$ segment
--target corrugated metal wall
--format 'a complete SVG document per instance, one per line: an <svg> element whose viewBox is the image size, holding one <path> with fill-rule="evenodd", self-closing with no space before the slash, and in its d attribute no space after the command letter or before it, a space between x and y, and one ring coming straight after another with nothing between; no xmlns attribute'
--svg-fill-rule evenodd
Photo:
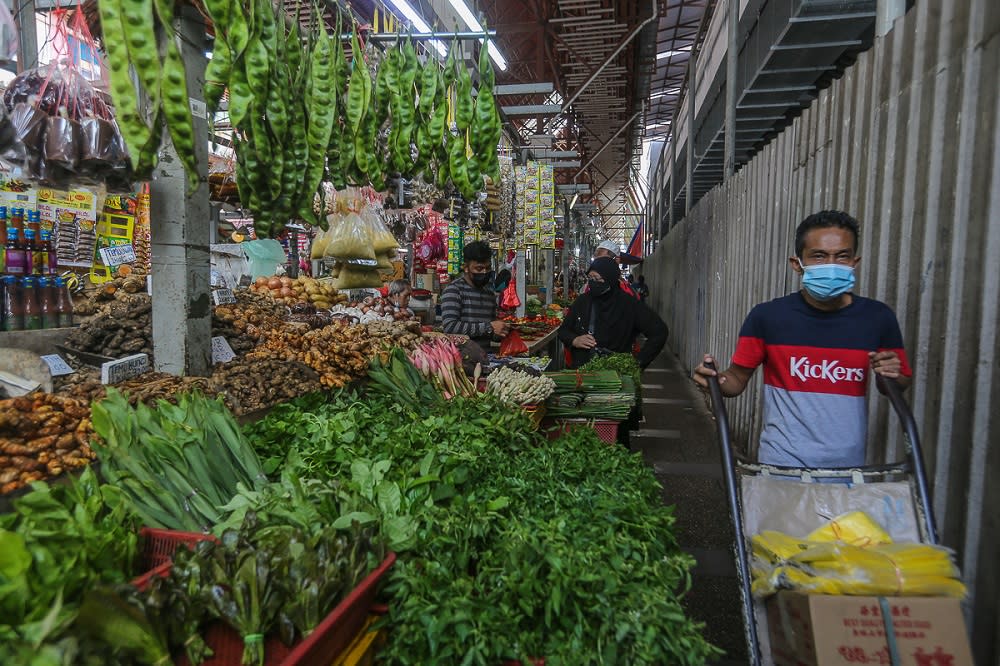
<svg viewBox="0 0 1000 666"><path fill-rule="evenodd" d="M795 226L809 213L826 208L845 209L863 222L859 292L888 302L897 312L917 378L909 397L920 424L933 484L934 504L944 543L956 549L973 597L969 617L978 664L1000 664L1000 409L997 332L1000 296L1000 3L995 0L918 0L916 7L806 110L801 117L740 172L704 198L689 216L668 233L644 268L654 299L671 328L671 345L689 369L708 351L727 364L742 319L754 304L799 288L788 264ZM873 404L873 450L894 459L902 436L884 404ZM731 404L733 423L743 441L752 440L759 427L759 384Z"/></svg>

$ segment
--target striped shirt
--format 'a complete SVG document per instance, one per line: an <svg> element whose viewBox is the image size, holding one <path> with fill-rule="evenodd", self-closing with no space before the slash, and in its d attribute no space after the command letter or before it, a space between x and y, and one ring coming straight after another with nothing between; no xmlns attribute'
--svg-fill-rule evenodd
<svg viewBox="0 0 1000 666"><path fill-rule="evenodd" d="M441 301L442 326L445 333L467 336L482 346L488 346L492 338L492 321L496 320L497 297L490 287L479 289L468 284L464 277L459 277L445 288L442 294Z"/></svg>

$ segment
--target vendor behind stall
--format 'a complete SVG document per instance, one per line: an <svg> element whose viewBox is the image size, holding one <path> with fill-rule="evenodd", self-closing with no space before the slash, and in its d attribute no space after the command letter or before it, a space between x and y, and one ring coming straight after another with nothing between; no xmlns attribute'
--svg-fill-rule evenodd
<svg viewBox="0 0 1000 666"><path fill-rule="evenodd" d="M387 298L393 305L396 311L410 316L414 315L413 311L408 307L412 291L410 283L402 279L398 279L389 283L386 294Z"/></svg>
<svg viewBox="0 0 1000 666"><path fill-rule="evenodd" d="M637 355L637 361L642 368L647 367L662 349L666 342L668 333L666 325L658 315L633 296L627 294L619 287L620 275L617 263L610 256L594 259L588 271L588 291L575 300L560 326L558 337L571 352L571 367L579 368L596 355L631 351L640 332L647 337Z"/></svg>
<svg viewBox="0 0 1000 666"><path fill-rule="evenodd" d="M442 327L445 333L467 336L482 347L487 350L494 336L503 337L509 333L509 325L497 318L497 297L493 287L493 274L491 270L492 252L487 242L478 241L466 245L463 252L464 260L463 273L444 289L441 298Z"/></svg>

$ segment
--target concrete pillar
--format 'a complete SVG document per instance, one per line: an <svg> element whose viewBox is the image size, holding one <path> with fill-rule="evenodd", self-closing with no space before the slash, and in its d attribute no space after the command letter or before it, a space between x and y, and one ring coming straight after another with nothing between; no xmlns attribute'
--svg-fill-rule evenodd
<svg viewBox="0 0 1000 666"><path fill-rule="evenodd" d="M725 178L731 177L735 172L736 116L737 92L737 75L739 12L739 0L728 0L728 35L725 113L725 124L724 129L725 135L724 174Z"/></svg>
<svg viewBox="0 0 1000 666"><path fill-rule="evenodd" d="M694 147L696 131L695 124L695 101L697 85L696 72L697 62L697 54L696 49L692 47L689 63L687 98L687 111L688 115L687 124L687 176L685 206L685 217L690 214L693 204L694 165L695 153Z"/></svg>
<svg viewBox="0 0 1000 666"><path fill-rule="evenodd" d="M676 122L677 114L675 114L671 129L670 141L669 186L668 230L676 225L675 212L675 200L677 195L676 180L676 162L677 158L676 145Z"/></svg>
<svg viewBox="0 0 1000 666"><path fill-rule="evenodd" d="M18 73L38 66L38 49L36 23L36 9L34 0L16 0L13 4L15 21L18 29Z"/></svg>
<svg viewBox="0 0 1000 666"><path fill-rule="evenodd" d="M208 375L211 367L210 237L211 219L207 182L207 120L195 115L195 148L200 177L197 188L191 189L182 165L166 132L160 160L151 183L151 237L153 305L152 324L156 370L178 375ZM188 92L192 99L203 101L202 91L206 61L204 54L205 23L194 7L184 4L176 24L181 37L179 41L186 67Z"/></svg>
<svg viewBox="0 0 1000 666"><path fill-rule="evenodd" d="M526 268L525 266L526 252L523 248L516 251L516 264L515 268L516 282L516 291L520 304L516 309L516 317L525 317L526 295Z"/></svg>
<svg viewBox="0 0 1000 666"><path fill-rule="evenodd" d="M544 266L543 284L546 290L546 297L545 301L546 305L551 305L553 301L554 281L554 250L548 249L543 252L545 268Z"/></svg>
<svg viewBox="0 0 1000 666"><path fill-rule="evenodd" d="M563 299L569 299L570 288L571 284L569 267L571 255L571 245L570 232L572 220L572 213L568 202L564 202L564 224L562 257L563 279Z"/></svg>

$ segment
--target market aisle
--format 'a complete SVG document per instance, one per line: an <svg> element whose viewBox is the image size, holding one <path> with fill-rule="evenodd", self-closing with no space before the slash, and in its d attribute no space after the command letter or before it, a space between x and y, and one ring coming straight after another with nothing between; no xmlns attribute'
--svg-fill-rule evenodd
<svg viewBox="0 0 1000 666"><path fill-rule="evenodd" d="M692 616L706 623L706 638L727 652L718 665L747 663L731 545L732 541L714 425L705 401L668 347L643 375L643 403L644 421L630 439L632 448L641 452L663 486L663 502L675 506L677 537L683 549L693 555L699 563L694 571L693 587L686 602Z"/></svg>

